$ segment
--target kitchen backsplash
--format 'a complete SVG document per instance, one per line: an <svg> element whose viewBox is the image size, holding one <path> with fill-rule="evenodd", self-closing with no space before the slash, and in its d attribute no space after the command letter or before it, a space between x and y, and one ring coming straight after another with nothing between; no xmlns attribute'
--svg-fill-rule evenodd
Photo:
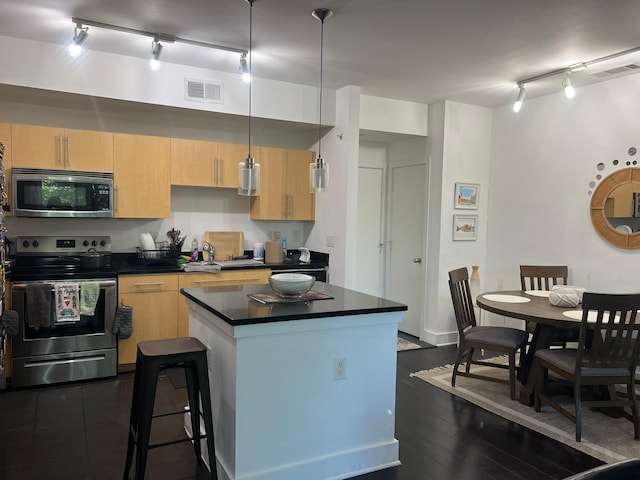
<svg viewBox="0 0 640 480"><path fill-rule="evenodd" d="M254 221L249 218L249 198L238 196L236 191L231 189L215 189L188 187L172 187L172 210L171 217L164 219L85 219L63 218L25 218L5 217L11 238L27 235L63 235L64 233L90 235L111 235L113 252L133 252L139 244L139 234L149 231L156 240L167 240L166 233L173 228L179 229L183 234L187 234L185 245L190 245L194 236L201 242L204 231L244 231L245 250L252 250L254 243L286 237L288 248L303 247L312 227L312 222L290 221Z"/></svg>

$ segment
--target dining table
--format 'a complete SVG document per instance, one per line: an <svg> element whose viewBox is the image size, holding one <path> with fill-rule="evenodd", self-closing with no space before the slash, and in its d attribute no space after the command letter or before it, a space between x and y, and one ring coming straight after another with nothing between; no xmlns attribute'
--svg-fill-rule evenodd
<svg viewBox="0 0 640 480"><path fill-rule="evenodd" d="M582 321L582 310L580 306L569 308L554 306L549 302L549 291L541 290L510 290L506 291L496 291L479 294L476 298L476 304L481 309L499 315L522 320L526 322L535 322L535 327L529 348L521 353L521 359L518 374L518 379L523 385L520 391L519 400L522 404L533 406L537 375L530 373L537 371L537 360L534 353L539 349L546 348L550 346L555 327L574 328L579 329Z"/></svg>

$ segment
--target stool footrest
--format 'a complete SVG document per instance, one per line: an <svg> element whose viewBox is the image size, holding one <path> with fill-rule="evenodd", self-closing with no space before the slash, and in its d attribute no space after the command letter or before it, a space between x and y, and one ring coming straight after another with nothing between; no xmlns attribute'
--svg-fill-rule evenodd
<svg viewBox="0 0 640 480"><path fill-rule="evenodd" d="M156 444L152 444L148 445L148 449L152 449L165 446L181 443L188 442L192 442L193 440L192 438L188 437L185 438L171 441ZM201 435L200 439L207 439L206 435Z"/></svg>

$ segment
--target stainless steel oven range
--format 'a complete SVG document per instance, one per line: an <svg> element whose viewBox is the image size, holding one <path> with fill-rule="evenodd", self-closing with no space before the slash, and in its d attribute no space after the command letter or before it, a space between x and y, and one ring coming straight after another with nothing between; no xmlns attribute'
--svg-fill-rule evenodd
<svg viewBox="0 0 640 480"><path fill-rule="evenodd" d="M112 331L117 304L117 276L110 263L111 244L109 236L60 236L16 237L16 264L11 273L11 306L19 315L19 333L12 341L12 387L22 387L113 376L117 375L117 337ZM90 248L92 261L84 261ZM98 255L100 262L93 261Z"/></svg>

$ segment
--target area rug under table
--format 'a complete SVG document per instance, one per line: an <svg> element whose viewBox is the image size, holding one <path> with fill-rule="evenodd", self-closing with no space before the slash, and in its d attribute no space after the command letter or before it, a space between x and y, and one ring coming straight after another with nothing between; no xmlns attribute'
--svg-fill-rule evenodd
<svg viewBox="0 0 640 480"><path fill-rule="evenodd" d="M543 405L541 412L535 412L534 408L522 404L518 401L509 399L509 385L460 376L456 377L456 387L451 386L452 365L413 373L411 375L479 406L495 414L545 435L608 463L614 462L627 458L640 458L640 441L634 441L633 423L623 417L613 418L588 408L583 408L582 429L582 442L575 442L575 427L573 423L548 406ZM506 370L487 367L472 366L472 371L484 374L509 378ZM573 405L572 397L553 397L558 401Z"/></svg>

